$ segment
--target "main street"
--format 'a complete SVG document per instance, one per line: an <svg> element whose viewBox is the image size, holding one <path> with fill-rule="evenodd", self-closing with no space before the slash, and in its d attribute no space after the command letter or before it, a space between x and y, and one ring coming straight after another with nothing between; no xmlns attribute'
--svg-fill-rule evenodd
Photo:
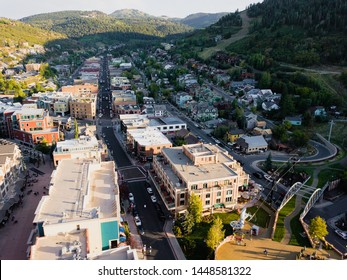
<svg viewBox="0 0 347 280"><path fill-rule="evenodd" d="M133 193L139 216L142 222L144 233L141 237L142 243L148 247L152 246L152 253L146 257L147 259L160 260L174 260L175 258L167 238L163 230L164 222L160 220L157 214L157 211L152 202L149 195L146 190L147 184L146 180L135 180L137 181L127 183L129 192ZM99 114L101 113L100 117L97 122L98 130L106 143L118 170L134 166L124 150L122 145L118 140L115 134L112 124L111 112L112 106L112 97L110 89L108 67L107 59L104 59L102 65L102 69L100 77L101 82L100 91L98 97ZM156 197L161 204L160 197L157 193ZM118 172L118 176L120 176L120 172ZM155 188L151 189L155 192Z"/></svg>

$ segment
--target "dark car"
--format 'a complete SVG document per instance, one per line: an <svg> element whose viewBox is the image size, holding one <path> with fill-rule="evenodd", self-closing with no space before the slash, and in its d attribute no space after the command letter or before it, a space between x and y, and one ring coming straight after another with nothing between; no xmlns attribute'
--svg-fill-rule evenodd
<svg viewBox="0 0 347 280"><path fill-rule="evenodd" d="M259 179L262 179L263 178L263 174L262 174L259 172L254 172L253 175L254 176Z"/></svg>

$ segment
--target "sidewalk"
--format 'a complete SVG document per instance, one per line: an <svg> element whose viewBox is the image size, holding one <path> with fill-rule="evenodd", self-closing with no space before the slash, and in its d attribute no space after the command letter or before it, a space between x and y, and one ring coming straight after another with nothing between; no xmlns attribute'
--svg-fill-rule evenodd
<svg viewBox="0 0 347 280"><path fill-rule="evenodd" d="M137 253L140 261L142 259L145 259L145 255L143 253L143 245L141 237L138 233L138 230L136 224L135 226L134 218L130 212L129 214L126 210L129 206L129 202L127 201L122 202L124 203L125 214L122 215L123 221L127 222L129 228L130 234L133 244L130 246L137 250Z"/></svg>
<svg viewBox="0 0 347 280"><path fill-rule="evenodd" d="M174 234L172 230L173 226L173 220L168 220L170 221L166 221L164 227L164 231L167 237L171 248L173 253L174 253L176 260L186 260L185 256Z"/></svg>

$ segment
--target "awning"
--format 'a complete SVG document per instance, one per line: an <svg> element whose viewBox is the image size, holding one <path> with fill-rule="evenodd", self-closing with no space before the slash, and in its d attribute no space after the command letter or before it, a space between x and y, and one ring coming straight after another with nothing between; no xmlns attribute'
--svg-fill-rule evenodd
<svg viewBox="0 0 347 280"><path fill-rule="evenodd" d="M220 204L214 204L213 207L216 208L221 208L226 206L222 203L218 203Z"/></svg>

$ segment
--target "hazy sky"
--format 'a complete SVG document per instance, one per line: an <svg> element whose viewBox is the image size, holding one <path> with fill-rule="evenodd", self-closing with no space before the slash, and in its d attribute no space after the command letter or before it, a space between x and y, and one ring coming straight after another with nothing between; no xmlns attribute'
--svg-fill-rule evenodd
<svg viewBox="0 0 347 280"><path fill-rule="evenodd" d="M66 10L98 10L109 14L116 10L123 9L137 9L155 16L160 16L165 15L171 17L184 17L190 14L200 12L208 12L212 13L221 12L234 12L236 9L243 10L251 3L261 2L261 0L168 0L96 0L5 0L1 2L0 17L19 19L26 16L42 13Z"/></svg>

